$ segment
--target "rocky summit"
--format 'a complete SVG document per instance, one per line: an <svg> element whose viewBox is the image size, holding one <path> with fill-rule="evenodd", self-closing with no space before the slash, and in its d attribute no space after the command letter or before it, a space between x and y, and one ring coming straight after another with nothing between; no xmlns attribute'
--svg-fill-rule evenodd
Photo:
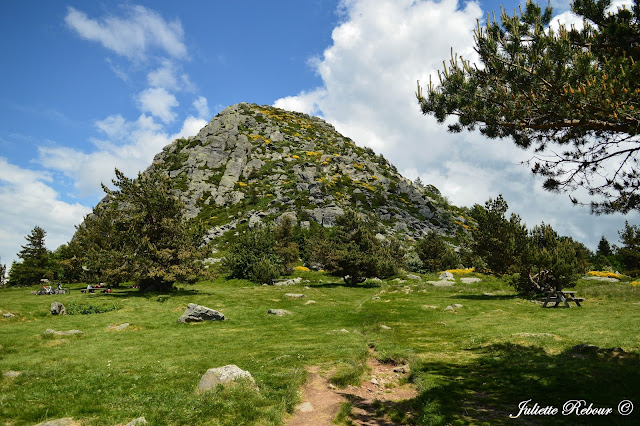
<svg viewBox="0 0 640 426"><path fill-rule="evenodd" d="M353 208L364 213L372 213L379 217L389 234L403 234L407 237L420 238L431 230L449 234L464 223L433 186L416 184L400 175L395 167L381 155L377 155L370 149L357 146L353 141L337 132L333 126L319 118L267 106L241 103L227 108L214 117L196 136L173 141L155 156L152 167L167 171L186 207L187 217L201 219L209 230L204 240L211 241L245 224L251 228L266 219L277 219L288 214L304 227L313 221L331 227L346 208Z"/></svg>

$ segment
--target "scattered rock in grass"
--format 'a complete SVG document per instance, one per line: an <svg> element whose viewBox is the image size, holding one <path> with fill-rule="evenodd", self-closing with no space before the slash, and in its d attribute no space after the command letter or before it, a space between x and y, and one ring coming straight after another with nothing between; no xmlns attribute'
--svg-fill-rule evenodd
<svg viewBox="0 0 640 426"><path fill-rule="evenodd" d="M417 280L421 281L423 279L419 276L414 274L407 274L407 278L413 280Z"/></svg>
<svg viewBox="0 0 640 426"><path fill-rule="evenodd" d="M437 309L437 306L433 305L422 305L422 309Z"/></svg>
<svg viewBox="0 0 640 426"><path fill-rule="evenodd" d="M141 417L134 419L125 425L128 426L144 425L148 424L145 417Z"/></svg>
<svg viewBox="0 0 640 426"><path fill-rule="evenodd" d="M241 369L235 365L232 364L221 367L209 369L202 377L196 390L198 393L207 391L213 389L219 384L225 385L230 384L238 380L246 380L252 384L255 388L255 380L249 372Z"/></svg>
<svg viewBox="0 0 640 426"><path fill-rule="evenodd" d="M268 312L268 314L272 314L280 317L281 316L287 315L292 313L292 312L282 309L269 309Z"/></svg>
<svg viewBox="0 0 640 426"><path fill-rule="evenodd" d="M74 421L72 417L65 417L67 418L63 418L52 420L46 421L38 424L35 426L79 426L82 424L79 422Z"/></svg>
<svg viewBox="0 0 640 426"><path fill-rule="evenodd" d="M3 376L9 378L15 378L21 375L22 373L23 372L11 370L4 373Z"/></svg>
<svg viewBox="0 0 640 426"><path fill-rule="evenodd" d="M447 271L445 271L441 273L439 277L439 280L449 281L453 281L454 279L454 277L452 273Z"/></svg>
<svg viewBox="0 0 640 426"><path fill-rule="evenodd" d="M454 282L453 281L441 280L439 281L428 281L426 282L435 286L442 287L444 287L453 286Z"/></svg>
<svg viewBox="0 0 640 426"><path fill-rule="evenodd" d="M274 286L283 286L294 285L300 283L302 279L301 277L297 277L292 279L275 282Z"/></svg>
<svg viewBox="0 0 640 426"><path fill-rule="evenodd" d="M78 336L84 334L82 331L74 329L72 330L61 331L57 331L52 329L46 329L44 333L42 334L46 337L51 336L74 336L74 335Z"/></svg>
<svg viewBox="0 0 640 426"><path fill-rule="evenodd" d="M378 296L374 296L373 295L372 300L378 300L381 298Z"/></svg>
<svg viewBox="0 0 640 426"><path fill-rule="evenodd" d="M588 280L595 280L609 282L619 282L620 280L616 278L610 277L587 276L586 276L581 279Z"/></svg>
<svg viewBox="0 0 640 426"><path fill-rule="evenodd" d="M514 334L514 336L525 337L544 337L553 338L557 336L551 333L536 333L520 332L522 333L518 333Z"/></svg>
<svg viewBox="0 0 640 426"><path fill-rule="evenodd" d="M193 303L189 303L188 306L183 315L178 318L178 322L186 323L191 322L214 321L223 321L226 319L223 314L215 310L199 305Z"/></svg>
<svg viewBox="0 0 640 426"><path fill-rule="evenodd" d="M125 329L131 325L128 323L122 323L124 324L116 325L109 325L107 328L110 330L121 331Z"/></svg>
<svg viewBox="0 0 640 426"><path fill-rule="evenodd" d="M290 298L304 298L305 296L304 294L288 293L287 293L283 296Z"/></svg>
<svg viewBox="0 0 640 426"><path fill-rule="evenodd" d="M403 283L407 281L400 278L397 278L392 281L399 283Z"/></svg>
<svg viewBox="0 0 640 426"><path fill-rule="evenodd" d="M471 284L483 281L480 279L482 278L472 277L462 277L464 278L460 278L460 281L465 284Z"/></svg>
<svg viewBox="0 0 640 426"><path fill-rule="evenodd" d="M401 374L410 374L411 370L410 371L410 366L405 364L406 365L400 365L393 368L393 372Z"/></svg>
<svg viewBox="0 0 640 426"><path fill-rule="evenodd" d="M313 300L309 300L304 304L307 305L314 304L317 303Z"/></svg>
<svg viewBox="0 0 640 426"><path fill-rule="evenodd" d="M385 325L380 325L380 328L384 330L391 330L391 327L389 327Z"/></svg>
<svg viewBox="0 0 640 426"><path fill-rule="evenodd" d="M462 305L454 304L455 305L450 305L445 308L444 311L449 312L456 312L456 309L460 307L462 307Z"/></svg>
<svg viewBox="0 0 640 426"><path fill-rule="evenodd" d="M296 405L298 406L295 407L295 411L298 412L306 413L311 412L314 410L313 405L308 401Z"/></svg>
<svg viewBox="0 0 640 426"><path fill-rule="evenodd" d="M56 301L51 303L50 310L51 315L64 315L66 314L66 310L63 304L59 302Z"/></svg>
<svg viewBox="0 0 640 426"><path fill-rule="evenodd" d="M338 330L339 332L344 333L350 333L349 331L343 328L343 329Z"/></svg>
<svg viewBox="0 0 640 426"><path fill-rule="evenodd" d="M578 357L591 354L596 354L598 353L603 354L607 354L611 355L615 357L623 356L626 354L625 350L619 347L606 348L599 348L598 346L589 344L580 344L571 348L570 352L573 352Z"/></svg>
<svg viewBox="0 0 640 426"><path fill-rule="evenodd" d="M464 306L461 304L452 304L451 306L454 308L460 308Z"/></svg>
<svg viewBox="0 0 640 426"><path fill-rule="evenodd" d="M15 315L11 313L5 313L4 312L3 317L6 318L10 319L15 317Z"/></svg>
<svg viewBox="0 0 640 426"><path fill-rule="evenodd" d="M371 278L368 278L367 281L370 282L378 283L382 283L382 279L375 277Z"/></svg>

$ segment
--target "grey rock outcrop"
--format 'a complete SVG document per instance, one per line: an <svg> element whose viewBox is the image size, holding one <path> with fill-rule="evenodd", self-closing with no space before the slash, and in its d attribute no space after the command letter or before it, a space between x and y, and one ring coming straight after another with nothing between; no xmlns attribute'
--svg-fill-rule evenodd
<svg viewBox="0 0 640 426"><path fill-rule="evenodd" d="M194 322L211 321L223 321L226 319L224 314L210 308L199 305L193 303L189 303L187 308L183 314L183 315L178 318L178 321L184 323Z"/></svg>
<svg viewBox="0 0 640 426"><path fill-rule="evenodd" d="M51 315L65 315L66 313L66 309L62 303L58 302L52 302L50 307L50 311Z"/></svg>
<svg viewBox="0 0 640 426"><path fill-rule="evenodd" d="M58 331L51 329L46 329L44 333L43 332L43 336L48 337L72 336L79 336L84 334L82 331L75 329L63 331Z"/></svg>
<svg viewBox="0 0 640 426"><path fill-rule="evenodd" d="M255 380L249 372L241 369L235 365L232 364L221 367L209 369L202 377L198 385L197 390L198 393L207 391L213 389L219 384L226 385L230 384L239 380L246 380L255 386Z"/></svg>
<svg viewBox="0 0 640 426"><path fill-rule="evenodd" d="M292 312L282 309L269 309L268 312L268 314L270 314L278 316L282 316L291 314Z"/></svg>

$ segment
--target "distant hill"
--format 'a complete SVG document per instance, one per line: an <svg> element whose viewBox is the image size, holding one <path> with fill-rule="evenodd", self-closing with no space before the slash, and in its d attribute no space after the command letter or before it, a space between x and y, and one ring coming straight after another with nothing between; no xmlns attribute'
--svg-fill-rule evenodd
<svg viewBox="0 0 640 426"><path fill-rule="evenodd" d="M207 241L215 240L230 231L255 224L266 219L276 219L284 214L291 215L304 226L305 222L314 221L331 227L347 207L380 217L387 233L410 238L420 238L431 230L450 235L462 227L465 220L457 208L450 206L435 187L418 185L401 176L393 165L370 149L357 146L353 141L337 132L334 127L319 118L267 106L241 103L229 107L218 114L194 137L175 140L156 155L151 167L165 170L174 181L176 189L186 206L188 217L200 219L209 230L206 237Z"/></svg>

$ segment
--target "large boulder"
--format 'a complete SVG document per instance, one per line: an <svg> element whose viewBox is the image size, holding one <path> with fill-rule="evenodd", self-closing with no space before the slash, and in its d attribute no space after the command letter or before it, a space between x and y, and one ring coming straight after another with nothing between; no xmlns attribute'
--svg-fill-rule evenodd
<svg viewBox="0 0 640 426"><path fill-rule="evenodd" d="M53 302L50 307L50 311L51 315L64 315L66 314L66 310L63 304L59 302Z"/></svg>
<svg viewBox="0 0 640 426"><path fill-rule="evenodd" d="M197 388L197 392L204 392L213 389L219 384L225 385L230 384L238 380L246 380L255 386L255 380L249 372L241 369L235 365L231 364L221 367L209 369L202 377Z"/></svg>
<svg viewBox="0 0 640 426"><path fill-rule="evenodd" d="M192 303L190 303L185 311L182 316L179 317L178 321L185 323L191 322L214 321L223 321L226 319L224 315L218 311L211 309L210 308Z"/></svg>

